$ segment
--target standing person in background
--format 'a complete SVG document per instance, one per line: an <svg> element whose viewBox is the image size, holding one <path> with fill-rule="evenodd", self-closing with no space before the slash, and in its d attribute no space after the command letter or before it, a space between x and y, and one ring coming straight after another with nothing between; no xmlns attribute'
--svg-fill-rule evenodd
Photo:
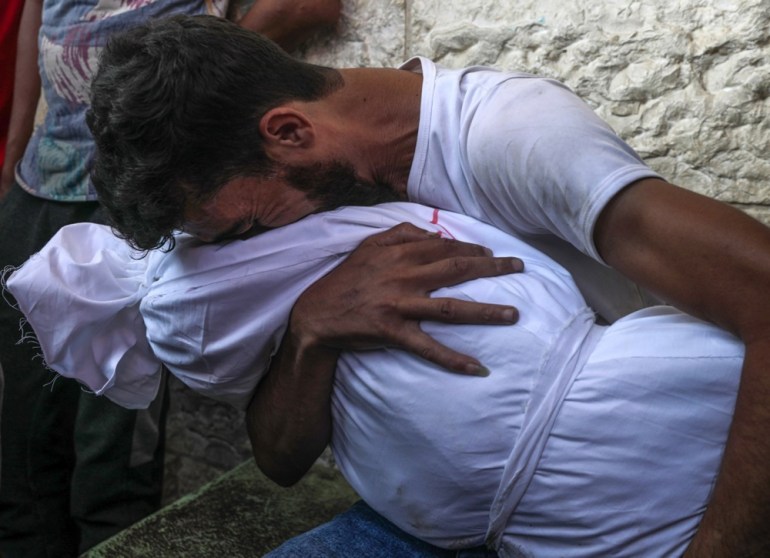
<svg viewBox="0 0 770 558"><path fill-rule="evenodd" d="M161 498L165 396L162 386L152 406L144 412L128 411L82 390L76 382L56 377L25 344L18 345L21 314L6 304L0 306L0 362L5 372L5 389L2 413L2 475L0 483L0 553L5 557L74 557L158 508ZM90 84L102 48L112 34L145 21L179 13L226 16L229 0L156 0L103 2L98 0L26 0L21 19L12 111L8 135L8 148L0 185L0 267L17 266L40 249L57 230L68 223L103 220L88 176L94 145L85 123ZM335 24L340 14L340 0L257 0L239 22L277 41L283 48L293 49L318 28ZM34 116L41 90L48 109L44 120L33 133Z"/></svg>
<svg viewBox="0 0 770 558"><path fill-rule="evenodd" d="M0 13L0 168L2 168L5 157L6 139L10 117L13 88L13 80L15 69L16 49L18 30L23 4L22 0L7 0L4 8ZM0 415L2 407L2 398L4 382L2 367L0 367ZM0 451L0 464L2 456Z"/></svg>

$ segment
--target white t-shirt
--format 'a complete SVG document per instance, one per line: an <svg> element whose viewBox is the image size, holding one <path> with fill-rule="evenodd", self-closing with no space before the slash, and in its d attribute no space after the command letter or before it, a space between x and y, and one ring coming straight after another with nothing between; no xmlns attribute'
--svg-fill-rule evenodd
<svg viewBox="0 0 770 558"><path fill-rule="evenodd" d="M485 67L473 67L455 70L441 67L424 58L411 59L401 68L423 74L419 132L407 189L409 200L468 215L524 238L555 259L572 273L590 305L610 322L655 300L617 273L603 265L593 241L594 226L603 207L622 189L641 178L660 177L580 99L562 83L524 73L505 73Z"/></svg>
<svg viewBox="0 0 770 558"><path fill-rule="evenodd" d="M423 323L424 329L443 343L479 358L492 372L486 379L451 374L413 355L394 350L347 352L340 357L333 393L333 450L344 476L372 507L408 532L437 545L453 548L482 544L486 540L504 556L659 556L680 554L695 531L716 476L733 409L743 354L739 341L722 331L668 308L645 309L606 327L597 326L567 271L518 239L468 217L411 204L389 204L372 208L348 208L314 216L259 236L212 245L181 235L173 253L154 252L140 260L104 226L86 224L66 226L42 249L9 278L8 287L33 326L48 366L125 405L142 407L154 399L161 361L190 388L244 408L278 346L295 299L309 285L329 271L364 238L405 221L458 239L486 245L501 255L519 255L525 262L524 273L478 280L435 292L439 296L518 305L521 321L511 326L478 326Z"/></svg>

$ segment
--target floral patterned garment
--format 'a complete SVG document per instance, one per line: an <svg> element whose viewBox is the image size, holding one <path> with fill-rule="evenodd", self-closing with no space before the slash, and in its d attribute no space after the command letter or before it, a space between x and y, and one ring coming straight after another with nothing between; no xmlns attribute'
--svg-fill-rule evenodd
<svg viewBox="0 0 770 558"><path fill-rule="evenodd" d="M46 111L42 123L37 127L17 168L17 179L22 187L30 193L39 197L61 201L84 201L97 199L88 177L88 171L93 154L93 143L85 121L88 104L90 83L96 71L99 54L112 34L152 18L158 18L180 13L225 16L230 0L45 0L39 39L39 68Z"/></svg>

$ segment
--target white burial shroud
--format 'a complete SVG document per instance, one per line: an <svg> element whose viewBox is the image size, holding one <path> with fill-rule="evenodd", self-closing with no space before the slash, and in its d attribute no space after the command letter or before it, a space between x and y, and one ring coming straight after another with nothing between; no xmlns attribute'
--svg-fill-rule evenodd
<svg viewBox="0 0 770 558"><path fill-rule="evenodd" d="M504 556L649 556L681 553L700 519L717 471L733 408L744 350L729 334L668 308L658 307L633 314L608 327L598 327L566 270L520 240L467 217L412 204L398 203L369 208L346 208L309 217L293 225L248 238L210 245L181 234L172 253L154 252L141 259L104 226L85 224L67 226L10 278L7 285L31 324L50 368L127 407L146 407L157 393L163 365L194 390L244 409L279 344L293 303L306 287L330 271L365 238L405 221L452 238L487 245L499 256L518 256L525 261L524 273L474 281L437 291L433 295L515 305L522 316L517 324L508 326L422 324L423 329L453 349L476 356L492 373L485 378L454 375L413 355L390 349L343 353L337 368L332 405L334 424L332 445L339 467L353 487L373 507L403 529L434 544L451 548L489 543Z"/></svg>

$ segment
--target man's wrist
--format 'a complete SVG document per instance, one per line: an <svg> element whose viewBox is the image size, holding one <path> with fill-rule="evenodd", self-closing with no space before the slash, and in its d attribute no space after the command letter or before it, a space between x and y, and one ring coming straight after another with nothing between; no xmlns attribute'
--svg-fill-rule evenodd
<svg viewBox="0 0 770 558"><path fill-rule="evenodd" d="M284 351L291 356L294 363L293 369L302 368L301 363L315 363L334 362L335 366L341 350L331 345L304 322L300 319L295 319L293 315L289 323L287 331L284 337Z"/></svg>

